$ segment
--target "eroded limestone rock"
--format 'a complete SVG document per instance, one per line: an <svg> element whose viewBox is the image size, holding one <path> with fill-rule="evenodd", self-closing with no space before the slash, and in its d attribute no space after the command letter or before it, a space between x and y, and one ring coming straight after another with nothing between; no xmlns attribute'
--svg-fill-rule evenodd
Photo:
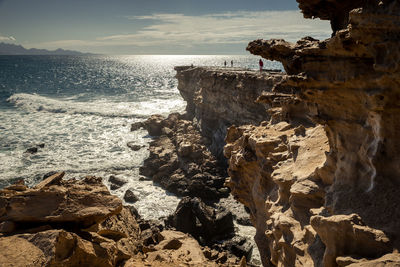
<svg viewBox="0 0 400 267"><path fill-rule="evenodd" d="M230 186L234 195L251 210L252 220L258 230L256 239L264 258L264 265L305 266L333 266L385 264L384 255L388 254L388 265L399 265L397 254L389 254L399 249L400 209L396 203L400 202L399 175L399 146L397 137L400 133L399 121L400 77L400 5L398 1L298 1L305 17L317 16L323 19L330 19L335 32L332 38L322 41L307 37L293 44L282 40L257 40L249 43L247 50L268 59L281 61L287 73L272 89L262 93L257 101L271 105L270 113L274 114L273 119L258 126L248 126L234 127L228 131L225 154L229 159ZM281 120L288 124L281 135L276 134ZM293 136L302 141L290 145ZM264 133L265 137L254 138Z"/></svg>
<svg viewBox="0 0 400 267"><path fill-rule="evenodd" d="M121 200L114 196L110 195L107 189L102 183L100 178L89 176L81 180L69 179L71 180L61 180L62 174L56 174L39 183L36 187L22 191L18 191L6 189L0 190L0 201L3 212L0 212L0 222L9 221L25 226L31 224L35 225L54 224L69 224L72 229L75 225L80 228L84 228L100 222L111 216L120 212L122 208L122 204Z"/></svg>
<svg viewBox="0 0 400 267"><path fill-rule="evenodd" d="M193 122L184 119L184 116L176 113L168 116L168 118L163 118L157 115L152 117L144 123L145 127L155 138L150 144L150 156L145 160L144 164L140 169L140 173L151 178L162 185L166 189L181 196L196 196L206 199L216 199L228 195L229 189L223 186L226 176L226 172L209 150L205 144L206 140L200 134Z"/></svg>

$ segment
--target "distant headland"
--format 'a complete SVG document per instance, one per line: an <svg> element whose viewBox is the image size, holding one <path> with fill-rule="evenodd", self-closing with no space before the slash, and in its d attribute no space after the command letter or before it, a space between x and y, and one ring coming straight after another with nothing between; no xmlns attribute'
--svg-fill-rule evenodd
<svg viewBox="0 0 400 267"><path fill-rule="evenodd" d="M0 55L93 55L90 53L83 53L78 51L66 50L59 48L55 50L38 49L36 48L27 49L20 45L11 44L5 43L0 43Z"/></svg>

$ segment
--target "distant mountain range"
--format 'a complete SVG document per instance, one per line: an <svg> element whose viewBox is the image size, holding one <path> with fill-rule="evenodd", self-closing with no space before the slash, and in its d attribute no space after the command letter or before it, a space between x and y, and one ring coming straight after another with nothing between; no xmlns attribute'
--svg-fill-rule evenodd
<svg viewBox="0 0 400 267"><path fill-rule="evenodd" d="M35 48L27 49L20 45L10 44L4 43L0 43L0 55L90 55L90 53L83 53L76 51L60 49L55 50L37 49Z"/></svg>

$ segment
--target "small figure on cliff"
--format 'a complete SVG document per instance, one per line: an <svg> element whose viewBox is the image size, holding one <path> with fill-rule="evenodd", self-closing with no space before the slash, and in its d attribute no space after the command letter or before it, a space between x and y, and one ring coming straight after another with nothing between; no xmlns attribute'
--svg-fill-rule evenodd
<svg viewBox="0 0 400 267"><path fill-rule="evenodd" d="M263 62L260 58L259 63L260 72L262 72L263 66Z"/></svg>
<svg viewBox="0 0 400 267"><path fill-rule="evenodd" d="M233 60L231 60L231 67L233 67Z"/></svg>
<svg viewBox="0 0 400 267"><path fill-rule="evenodd" d="M226 59L224 62L224 67L228 66L227 65Z"/></svg>

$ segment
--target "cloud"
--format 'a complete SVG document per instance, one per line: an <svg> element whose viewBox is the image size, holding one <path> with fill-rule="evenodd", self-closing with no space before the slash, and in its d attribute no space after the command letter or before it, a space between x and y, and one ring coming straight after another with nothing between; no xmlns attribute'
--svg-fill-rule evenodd
<svg viewBox="0 0 400 267"><path fill-rule="evenodd" d="M137 44L148 45L149 40L161 44L196 43L200 44L207 43L240 43L249 41L256 38L284 38L290 41L294 41L306 35L310 35L316 38L327 38L330 34L330 27L328 22L318 20L305 20L299 11L262 11L258 12L243 11L205 15L199 16L189 16L182 14L155 14L148 16L141 16L127 17L131 20L147 20L151 23L138 32L131 34L106 36L98 39L108 41L113 40L118 42L127 41L133 41Z"/></svg>
<svg viewBox="0 0 400 267"><path fill-rule="evenodd" d="M12 36L4 36L0 35L0 42L14 42L17 40ZM1 0L0 0L0 4L1 2Z"/></svg>
<svg viewBox="0 0 400 267"><path fill-rule="evenodd" d="M133 22L139 22L146 25L137 31L127 34L118 34L99 37L93 40L61 40L53 42L41 43L42 46L54 48L59 47L89 47L129 46L140 47L164 47L168 46L185 47L193 47L197 45L232 45L243 44L244 48L248 42L255 39L283 38L289 41L295 41L305 36L311 36L318 39L328 38L331 32L329 22L318 20L305 20L299 11L261 11L257 12L245 11L240 11L236 12L231 12L191 16L182 14L155 14L144 16L133 16L125 18Z"/></svg>

